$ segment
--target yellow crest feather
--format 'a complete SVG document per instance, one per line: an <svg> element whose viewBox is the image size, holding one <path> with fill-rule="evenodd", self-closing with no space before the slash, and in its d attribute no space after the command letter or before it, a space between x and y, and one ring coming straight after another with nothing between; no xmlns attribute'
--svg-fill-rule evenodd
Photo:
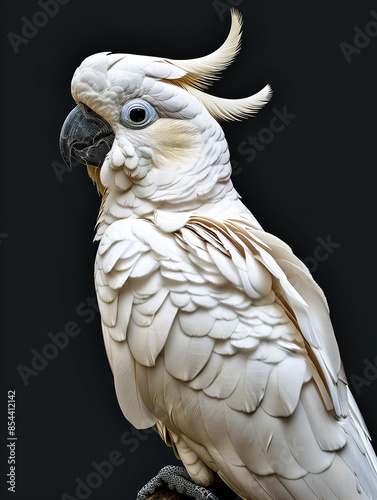
<svg viewBox="0 0 377 500"><path fill-rule="evenodd" d="M208 55L201 58L182 60L165 59L170 63L186 71L186 75L180 79L181 83L193 87L200 89L208 88L212 83L220 77L219 74L231 64L240 50L241 42L242 15L236 10L232 8L231 13L231 28L227 38L220 48Z"/></svg>
<svg viewBox="0 0 377 500"><path fill-rule="evenodd" d="M230 65L240 50L241 38L242 16L237 10L232 9L231 14L231 28L228 37L218 50L208 55L200 58L187 60L178 60L166 59L166 61L185 71L185 75L179 78L165 80L168 82L174 84L183 88L197 98L215 119L220 120L240 120L248 117L254 114L269 101L272 95L272 89L268 84L259 92L251 96L241 99L227 99L213 96L202 91L204 89L209 87L215 80L219 78L219 74Z"/></svg>

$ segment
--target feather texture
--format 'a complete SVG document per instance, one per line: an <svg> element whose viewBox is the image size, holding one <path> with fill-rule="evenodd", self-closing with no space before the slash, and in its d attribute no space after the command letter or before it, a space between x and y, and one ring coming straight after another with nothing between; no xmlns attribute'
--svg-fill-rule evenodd
<svg viewBox="0 0 377 500"><path fill-rule="evenodd" d="M165 234L147 221L134 220L118 222L118 231L107 232L97 259L97 268L101 270L101 286L106 289L113 280L113 256L132 255L131 248L138 249L140 258L121 271L124 280L117 303L109 292L107 307L123 301L123 293L133 297L123 307L132 312L122 315L123 337L104 327L105 342L112 364L120 404L128 419L140 428L147 425L153 415L162 431L175 436L175 449L194 479L206 485L213 480L212 469L244 499L269 498L320 498L324 491L338 499L370 499L377 480L373 471L374 457L356 413L348 411L344 419L340 419L328 411L329 393L335 408L329 381L336 391L343 374L334 349L330 357L311 360L319 348L324 349L334 340L321 335L334 335L327 327L328 308L323 295L302 264L294 257L289 248L277 239L246 224L241 220L218 220L190 217L183 230ZM118 350L111 345L123 343L136 371L137 414L132 410L134 395L126 391L124 356L118 357ZM268 287L261 288L259 271L253 272L255 261L275 276ZM325 358L332 375L324 387L316 367ZM246 273L254 290L259 290L259 296L246 295L241 273ZM317 313L323 316L318 329L305 331ZM216 271L223 276L227 284L214 284L208 277ZM299 273L306 277L306 289L296 285ZM344 476L348 497L338 481ZM312 314L312 320L303 321L300 315ZM196 295L208 299L202 302L191 300ZM143 256L148 256L144 266L139 265ZM308 344L314 346L310 354L306 348ZM255 496L260 487L264 496ZM292 269L296 279L294 290Z"/></svg>
<svg viewBox="0 0 377 500"><path fill-rule="evenodd" d="M189 92L197 98L214 118L218 120L230 121L235 120L241 120L256 114L258 110L262 108L272 97L272 88L267 84L264 88L255 94L249 97L238 99L228 99L214 96L183 84L183 88Z"/></svg>

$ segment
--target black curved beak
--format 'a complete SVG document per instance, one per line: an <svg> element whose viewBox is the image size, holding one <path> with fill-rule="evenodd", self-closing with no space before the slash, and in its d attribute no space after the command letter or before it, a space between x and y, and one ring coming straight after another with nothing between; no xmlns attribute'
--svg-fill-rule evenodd
<svg viewBox="0 0 377 500"><path fill-rule="evenodd" d="M114 133L109 123L83 103L79 103L71 112L67 117L63 125L60 136L60 149L63 160L70 169L72 166L72 158L85 165L96 167L101 167L106 157L112 146L114 139Z"/></svg>

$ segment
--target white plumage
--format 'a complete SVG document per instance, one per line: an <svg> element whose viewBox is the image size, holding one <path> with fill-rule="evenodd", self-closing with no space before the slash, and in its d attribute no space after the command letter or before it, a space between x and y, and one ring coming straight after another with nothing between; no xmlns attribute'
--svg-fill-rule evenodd
<svg viewBox="0 0 377 500"><path fill-rule="evenodd" d="M89 169L104 197L97 228L98 252L95 267L95 280L106 348L113 373L119 403L126 418L138 429L153 426L174 448L194 480L207 486L219 475L242 499L255 500L358 500L377 500L377 461L363 420L347 385L324 294L305 266L284 242L264 231L240 200L230 180L229 150L218 119L236 119L251 115L267 101L271 92L268 86L254 96L234 101L210 96L202 91L231 61L240 48L240 16L233 11L231 33L219 51L195 61L178 61L156 57L101 53L87 58L76 71L71 85L75 101L85 104L110 124L116 137L100 171ZM140 98L156 111L159 117L148 126L121 123L119 116L124 104Z"/></svg>

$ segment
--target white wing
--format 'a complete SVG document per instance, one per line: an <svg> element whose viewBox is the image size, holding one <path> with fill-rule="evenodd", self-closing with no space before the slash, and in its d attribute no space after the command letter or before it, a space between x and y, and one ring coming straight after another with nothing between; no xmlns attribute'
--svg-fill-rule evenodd
<svg viewBox="0 0 377 500"><path fill-rule="evenodd" d="M155 425L166 440L171 440L190 473L196 480L205 484L213 479L212 469L243 498L278 499L328 498L341 499L372 499L377 487L375 458L355 402L348 399L346 382L325 299L306 268L283 242L264 232L253 229L245 219L219 221L193 216L182 230L164 234L147 220L130 220L113 223L102 238L96 263L96 284L106 346L113 372L118 399L125 416L138 428Z"/></svg>

